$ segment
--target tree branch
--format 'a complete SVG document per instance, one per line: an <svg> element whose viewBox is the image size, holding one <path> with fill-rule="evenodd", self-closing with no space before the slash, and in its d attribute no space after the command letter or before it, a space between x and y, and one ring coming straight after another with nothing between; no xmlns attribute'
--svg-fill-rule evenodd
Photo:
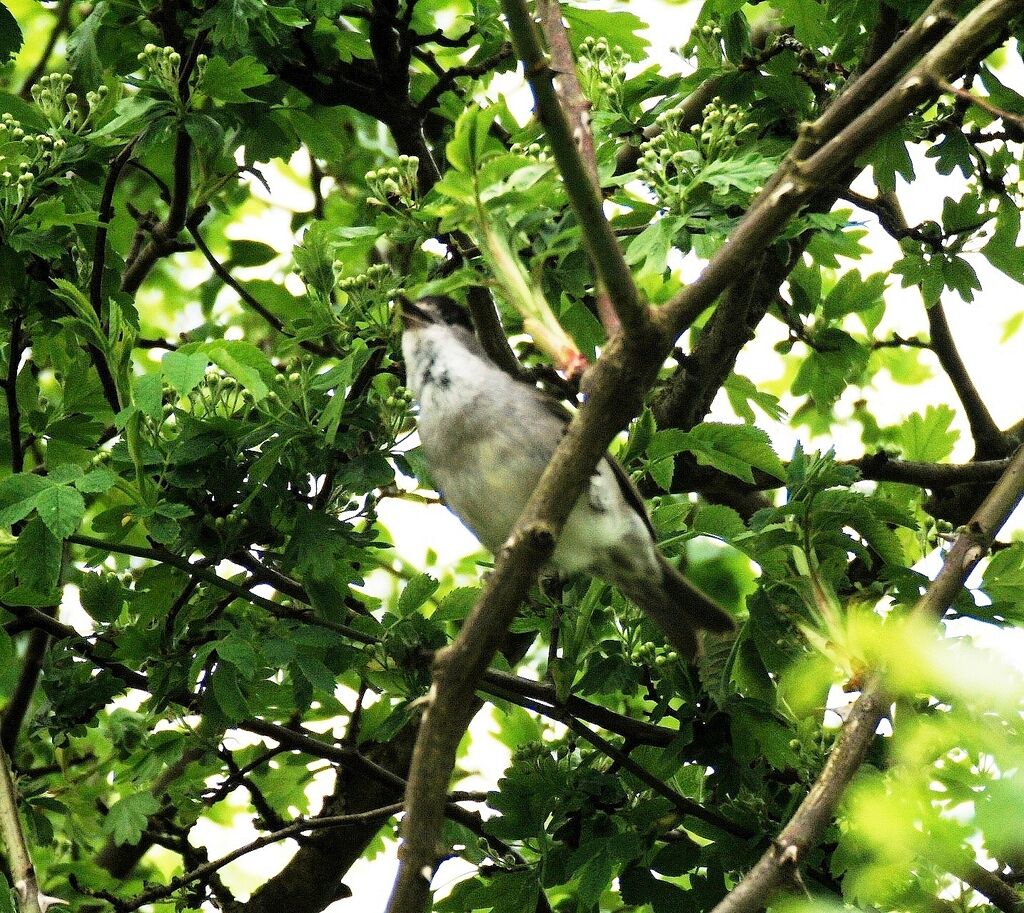
<svg viewBox="0 0 1024 913"><path fill-rule="evenodd" d="M12 886L19 898L21 913L41 913L41 894L19 814L17 789L8 755L0 748L0 830L14 882Z"/></svg>
<svg viewBox="0 0 1024 913"><path fill-rule="evenodd" d="M927 312L932 348L949 379L964 409L976 447L976 456L980 459L1005 456L1006 450L1006 440L980 395L958 351L947 321L941 302L936 302Z"/></svg>
<svg viewBox="0 0 1024 913"><path fill-rule="evenodd" d="M593 135L590 125L591 102L584 93L579 81L574 56L565 25L559 0L537 0L537 14L551 57L550 69L555 73L554 88L576 143L582 163L587 171L595 194L601 198L602 193ZM595 284L596 309L607 336L611 337L620 327L618 315L603 282L599 280ZM600 276L599 265L591 261L591 267L595 276Z"/></svg>
<svg viewBox="0 0 1024 913"><path fill-rule="evenodd" d="M237 294L242 302L261 317L276 331L291 338L282 321L249 292L213 254L195 225L189 224L185 227L193 239L197 249L201 252L216 276ZM297 344L302 348L322 357L331 357L338 354L332 347L309 340L297 340Z"/></svg>
<svg viewBox="0 0 1024 913"><path fill-rule="evenodd" d="M152 229L150 241L126 267L121 283L121 290L130 295L135 294L156 262L169 254L186 249L178 239L178 235L185 228L191 184L191 163L192 139L183 125L177 132L173 161L173 180L171 198L167 216Z"/></svg>
<svg viewBox="0 0 1024 913"><path fill-rule="evenodd" d="M49 640L48 634L38 628L31 632L25 654L22 659L21 671L14 689L0 719L0 747L9 757L13 757L20 729L27 713L40 676Z"/></svg>
<svg viewBox="0 0 1024 913"><path fill-rule="evenodd" d="M995 873L983 867L973 858L973 847L967 846L967 852L972 854L971 858L955 868L952 873L967 884L974 890L986 897L992 904L1004 913L1024 913L1024 900L1018 892Z"/></svg>
<svg viewBox="0 0 1024 913"><path fill-rule="evenodd" d="M788 824L769 849L726 898L715 907L712 913L755 913L763 908L775 890L785 882L820 838L831 821L846 787L862 763L879 724L892 702L884 687L884 673L874 673L852 709L822 772ZM916 617L937 622L954 600L970 573L985 555L997 532L1024 495L1024 451L1022 447L971 520L957 537L946 556L940 571L911 613Z"/></svg>
<svg viewBox="0 0 1024 913"><path fill-rule="evenodd" d="M570 203L575 213L589 257L597 272L597 277L607 290L624 331L628 334L643 336L649 332L650 312L641 298L614 233L604 213L602 199L587 170L553 85L557 74L550 67L532 19L523 0L503 0L502 5L517 53L521 60L535 99L537 115L541 122L562 176Z"/></svg>
<svg viewBox="0 0 1024 913"><path fill-rule="evenodd" d="M171 895L181 887L207 877L233 861L266 846L303 833L338 828L346 828L368 823L378 823L402 811L403 803L397 802L365 812L316 818L299 818L282 828L257 838L252 841L198 867L173 878L166 884L146 891L120 905L120 909L128 913Z"/></svg>

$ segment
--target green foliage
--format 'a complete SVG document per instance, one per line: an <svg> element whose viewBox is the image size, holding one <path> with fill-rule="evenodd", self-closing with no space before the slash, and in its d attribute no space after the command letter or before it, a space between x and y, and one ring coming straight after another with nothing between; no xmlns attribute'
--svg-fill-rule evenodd
<svg viewBox="0 0 1024 913"><path fill-rule="evenodd" d="M250 828L272 834L300 815L364 813L397 801L437 652L451 643L481 595L489 560L478 554L452 559L421 450L401 355L397 295L449 294L483 308L470 289L491 290L515 353L551 393L573 398L544 362L544 335L564 332L592 360L608 343L582 233L546 135L509 89L514 58L497 0L115 2L0 5L0 702L24 828L43 891L84 912L118 899L161 911L211 909L319 912L349 887L360 910L381 906L348 866L395 848L394 816L303 836L280 857L283 870L232 867L167 886L245 841ZM985 494L985 485L886 480L895 460L947 471L972 456L1004 460L1022 438L1018 398L991 413L1018 425L996 434L933 327L944 308L962 349L971 329L997 327L989 357L1015 390L1024 261L1021 233L1019 22L1015 39L978 64L973 78L875 140L854 173L838 176L753 259L728 264L737 282L680 342L616 453L649 501L663 552L739 620L735 634L706 637L703 655L687 666L622 594L588 578L535 589L477 694L493 724L464 740L453 789L486 784L486 813L451 818L443 837L472 870L453 884L440 870L437 911L702 913L716 905L765 851L818 777L837 738L839 695L881 669L894 700L891 734L876 738L823 842L798 859L806 895L785 889L773 909L990 910L990 898L968 878L975 860L1020 882L1022 672L999 647L1024 626L1024 546L1007 530L981 572L980 597L961 592L944 631L907 622L949 542ZM727 245L790 151L802 132L927 4L842 0L713 0L656 11L572 0L561 7L589 110L604 206L645 301L663 306ZM0 913L20 908L7 870L0 872Z"/></svg>

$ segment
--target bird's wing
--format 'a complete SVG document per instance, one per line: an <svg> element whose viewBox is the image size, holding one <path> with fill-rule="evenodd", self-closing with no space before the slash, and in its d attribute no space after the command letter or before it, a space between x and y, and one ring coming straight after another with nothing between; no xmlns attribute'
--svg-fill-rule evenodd
<svg viewBox="0 0 1024 913"><path fill-rule="evenodd" d="M643 498L623 466L609 453L605 458L611 468L621 493L628 505L634 509L640 516L655 542L657 537ZM572 418L572 414L565 405L553 397L536 388L532 388L538 400L550 414L558 418L566 426Z"/></svg>

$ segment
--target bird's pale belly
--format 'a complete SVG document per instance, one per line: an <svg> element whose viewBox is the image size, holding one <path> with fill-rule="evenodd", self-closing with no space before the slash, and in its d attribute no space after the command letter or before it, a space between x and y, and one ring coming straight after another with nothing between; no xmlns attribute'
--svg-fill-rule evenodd
<svg viewBox="0 0 1024 913"><path fill-rule="evenodd" d="M464 443L458 454L428 455L436 483L449 506L489 550L496 553L504 545L542 474L548 457L516 442L493 438ZM595 487L599 488L603 498L621 499L617 484L608 471L592 479L590 492L585 490L567 519L551 562L560 575L568 577L581 572L606 577L611 569L607 566L611 553L618 552L629 563L649 564L650 540L640 518L620 503L611 510L594 508ZM656 574L654 567L643 569Z"/></svg>
<svg viewBox="0 0 1024 913"><path fill-rule="evenodd" d="M446 502L488 549L496 552L501 548L526 504L543 470L543 463L535 468L510 452L511 448L493 438L464 445L457 456L450 454L431 460L432 472ZM514 471L509 461L514 459L516 463Z"/></svg>

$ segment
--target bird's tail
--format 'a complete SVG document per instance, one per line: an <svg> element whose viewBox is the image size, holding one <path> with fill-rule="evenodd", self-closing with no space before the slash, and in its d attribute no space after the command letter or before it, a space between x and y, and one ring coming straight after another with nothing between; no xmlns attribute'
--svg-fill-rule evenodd
<svg viewBox="0 0 1024 913"><path fill-rule="evenodd" d="M704 630L721 633L733 630L736 625L731 615L685 579L660 553L661 580L638 580L624 591L645 613L663 633L673 648L687 659L694 659L700 651L699 631Z"/></svg>

